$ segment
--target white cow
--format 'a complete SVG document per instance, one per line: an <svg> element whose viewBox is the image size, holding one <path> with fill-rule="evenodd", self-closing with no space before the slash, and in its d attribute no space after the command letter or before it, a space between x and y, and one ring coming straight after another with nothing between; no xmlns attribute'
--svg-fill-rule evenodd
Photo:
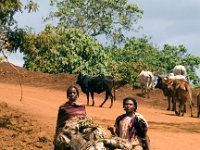
<svg viewBox="0 0 200 150"><path fill-rule="evenodd" d="M187 75L186 68L182 65L179 65L175 66L173 70L174 76L181 75L185 76L185 78L189 83L189 80Z"/></svg>
<svg viewBox="0 0 200 150"><path fill-rule="evenodd" d="M173 72L175 76L178 75L182 75L187 76L186 68L182 65L178 65L174 67Z"/></svg>
<svg viewBox="0 0 200 150"><path fill-rule="evenodd" d="M149 94L151 89L153 89L153 73L149 71L141 71L141 72L138 76L138 80L140 84L142 92L142 94L148 95L147 96L147 98L149 98Z"/></svg>
<svg viewBox="0 0 200 150"><path fill-rule="evenodd" d="M174 73L169 73L168 76L174 76Z"/></svg>
<svg viewBox="0 0 200 150"><path fill-rule="evenodd" d="M182 79L187 80L186 76L182 75L178 75L174 76L166 76L170 79L175 80L179 79L177 80Z"/></svg>

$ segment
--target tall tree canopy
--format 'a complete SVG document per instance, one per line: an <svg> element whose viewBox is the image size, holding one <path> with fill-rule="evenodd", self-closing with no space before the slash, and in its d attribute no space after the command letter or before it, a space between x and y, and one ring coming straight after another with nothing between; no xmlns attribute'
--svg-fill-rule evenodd
<svg viewBox="0 0 200 150"><path fill-rule="evenodd" d="M124 47L119 49L115 48L112 48L111 52L113 57L112 57L115 62L116 66L116 75L129 82L130 83L136 83L137 77L139 73L143 70L148 70L157 72L160 71L161 73L162 68L154 64L158 63L157 62L157 59L156 59L159 54L159 53L158 49L152 46L149 42L147 38L137 38L134 37L130 38L124 46Z"/></svg>
<svg viewBox="0 0 200 150"><path fill-rule="evenodd" d="M173 46L168 44L165 44L163 48L160 52L160 56L158 58L158 65L165 69L164 73L169 73L173 71L174 66L179 65L183 65L186 67L188 74L189 77L192 81L195 84L199 83L199 78L196 74L195 70L199 67L200 61L200 57L189 54L185 46L181 45L177 46Z"/></svg>
<svg viewBox="0 0 200 150"><path fill-rule="evenodd" d="M36 11L37 10L39 6L36 4L38 3L36 3L31 0L27 0L27 4L24 6L21 1L22 0L1 0L0 3L0 29L2 30L7 28L10 27L16 23L16 20L14 18L14 14L16 14L18 12L22 12L23 8L28 10L29 12L34 11Z"/></svg>
<svg viewBox="0 0 200 150"><path fill-rule="evenodd" d="M196 74L195 70L199 67L200 61L200 57L191 55L187 53L187 49L182 45L176 46L165 44L162 50L159 49L154 47L149 41L149 39L145 38L135 38L133 37L128 40L124 47L120 48L112 47L110 48L110 52L112 53L110 58L114 60L115 68L116 68L115 75L131 83L135 86L137 86L137 77L139 73L143 70L147 70L151 71L155 74L168 74L172 72L174 67L177 65L183 65L186 67L190 81L194 84L199 84L200 82L199 78Z"/></svg>
<svg viewBox="0 0 200 150"><path fill-rule="evenodd" d="M31 0L27 0L27 4L25 5L22 4L21 0L1 0L0 3L0 42L1 40L0 47L0 52L3 52L3 50L7 50L13 52L11 51L16 51L17 47L16 43L19 43L21 33L22 33L22 29L17 28L17 23L15 19L14 20L14 15L18 12L22 12L24 8L25 9L29 11L28 12L34 11L38 11L37 10L39 6L35 2Z"/></svg>
<svg viewBox="0 0 200 150"><path fill-rule="evenodd" d="M97 42L97 40L81 31L77 29L71 28L66 29L64 28L56 28L52 26L46 26L45 30L38 34L27 34L25 37L23 47L20 48L24 53L25 62L24 66L30 70L37 71L52 73L80 73L80 72L88 74L107 74L109 69L109 61L108 56L105 52L103 46Z"/></svg>
<svg viewBox="0 0 200 150"><path fill-rule="evenodd" d="M80 29L84 31L88 34L92 36L104 35L111 38L115 42L121 42L124 38L124 32L129 31L133 29L133 25L137 23L138 20L141 16L143 12L139 9L137 5L128 3L128 0L75 0L77 1L71 0L51 0L51 5L56 7L57 9L51 12L47 19L54 18L58 19L58 26L63 26L67 28L75 28Z"/></svg>

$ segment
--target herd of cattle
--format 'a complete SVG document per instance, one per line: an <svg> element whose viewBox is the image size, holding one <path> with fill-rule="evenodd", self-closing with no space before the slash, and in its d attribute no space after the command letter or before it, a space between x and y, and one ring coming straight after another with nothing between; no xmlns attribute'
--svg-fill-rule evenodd
<svg viewBox="0 0 200 150"><path fill-rule="evenodd" d="M143 94L147 96L148 99L150 96L150 91L154 89L154 87L162 90L164 95L167 97L168 101L168 105L167 110L170 110L175 111L176 116L183 116L186 111L186 102L188 101L190 105L191 117L193 117L193 112L192 107L193 109L192 94L192 88L189 82L189 81L185 67L181 65L179 65L174 67L173 71L174 72L167 75L153 75L153 73L149 71L141 71L141 72L138 76L138 81L140 85L142 93ZM94 99L94 92L98 93L99 94L105 91L105 98L103 102L100 106L101 108L110 96L111 101L110 108L113 106L113 103L115 99L115 81L113 77L109 76L94 76L94 77L81 74L79 74L77 78L77 82L76 83L80 85L81 89L87 96L87 105L89 105L89 98L91 93L92 101L92 106L96 105L95 104ZM200 91L197 95L197 117L199 117L200 113ZM156 83L154 86L155 77L156 79ZM178 107L177 103L179 103Z"/></svg>

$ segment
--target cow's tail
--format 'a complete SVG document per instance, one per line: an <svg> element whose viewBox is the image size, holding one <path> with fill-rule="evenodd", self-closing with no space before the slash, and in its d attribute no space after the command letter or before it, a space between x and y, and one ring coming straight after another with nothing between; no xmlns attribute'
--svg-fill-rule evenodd
<svg viewBox="0 0 200 150"><path fill-rule="evenodd" d="M116 100L115 91L115 79L113 79L113 94L114 102Z"/></svg>

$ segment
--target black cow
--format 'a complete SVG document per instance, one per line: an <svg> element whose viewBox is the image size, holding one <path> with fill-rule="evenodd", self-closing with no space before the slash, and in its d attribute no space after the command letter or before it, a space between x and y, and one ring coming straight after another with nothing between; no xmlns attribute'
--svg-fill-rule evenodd
<svg viewBox="0 0 200 150"><path fill-rule="evenodd" d="M109 97L110 97L111 101L110 108L111 108L115 99L115 82L113 78L114 77L108 76L95 76L93 77L81 74L79 74L77 78L77 82L76 83L80 85L81 89L87 96L87 105L89 105L89 93L91 93L92 101L92 106L94 106L94 92L98 93L99 94L105 91L106 92L105 96L105 100L103 102L99 107L102 107ZM113 95L112 93L112 89L114 90Z"/></svg>
<svg viewBox="0 0 200 150"><path fill-rule="evenodd" d="M200 115L200 91L197 96L197 117L199 117Z"/></svg>
<svg viewBox="0 0 200 150"><path fill-rule="evenodd" d="M164 75L162 76L156 76L158 77L156 86L154 87L157 88L158 88L162 90L165 97L166 96L168 100L168 105L167 110L170 110L171 105L172 103L172 107L171 109L173 112L174 110L174 98L173 94L174 96L174 91L173 87L167 84L164 80L164 79L166 76Z"/></svg>

